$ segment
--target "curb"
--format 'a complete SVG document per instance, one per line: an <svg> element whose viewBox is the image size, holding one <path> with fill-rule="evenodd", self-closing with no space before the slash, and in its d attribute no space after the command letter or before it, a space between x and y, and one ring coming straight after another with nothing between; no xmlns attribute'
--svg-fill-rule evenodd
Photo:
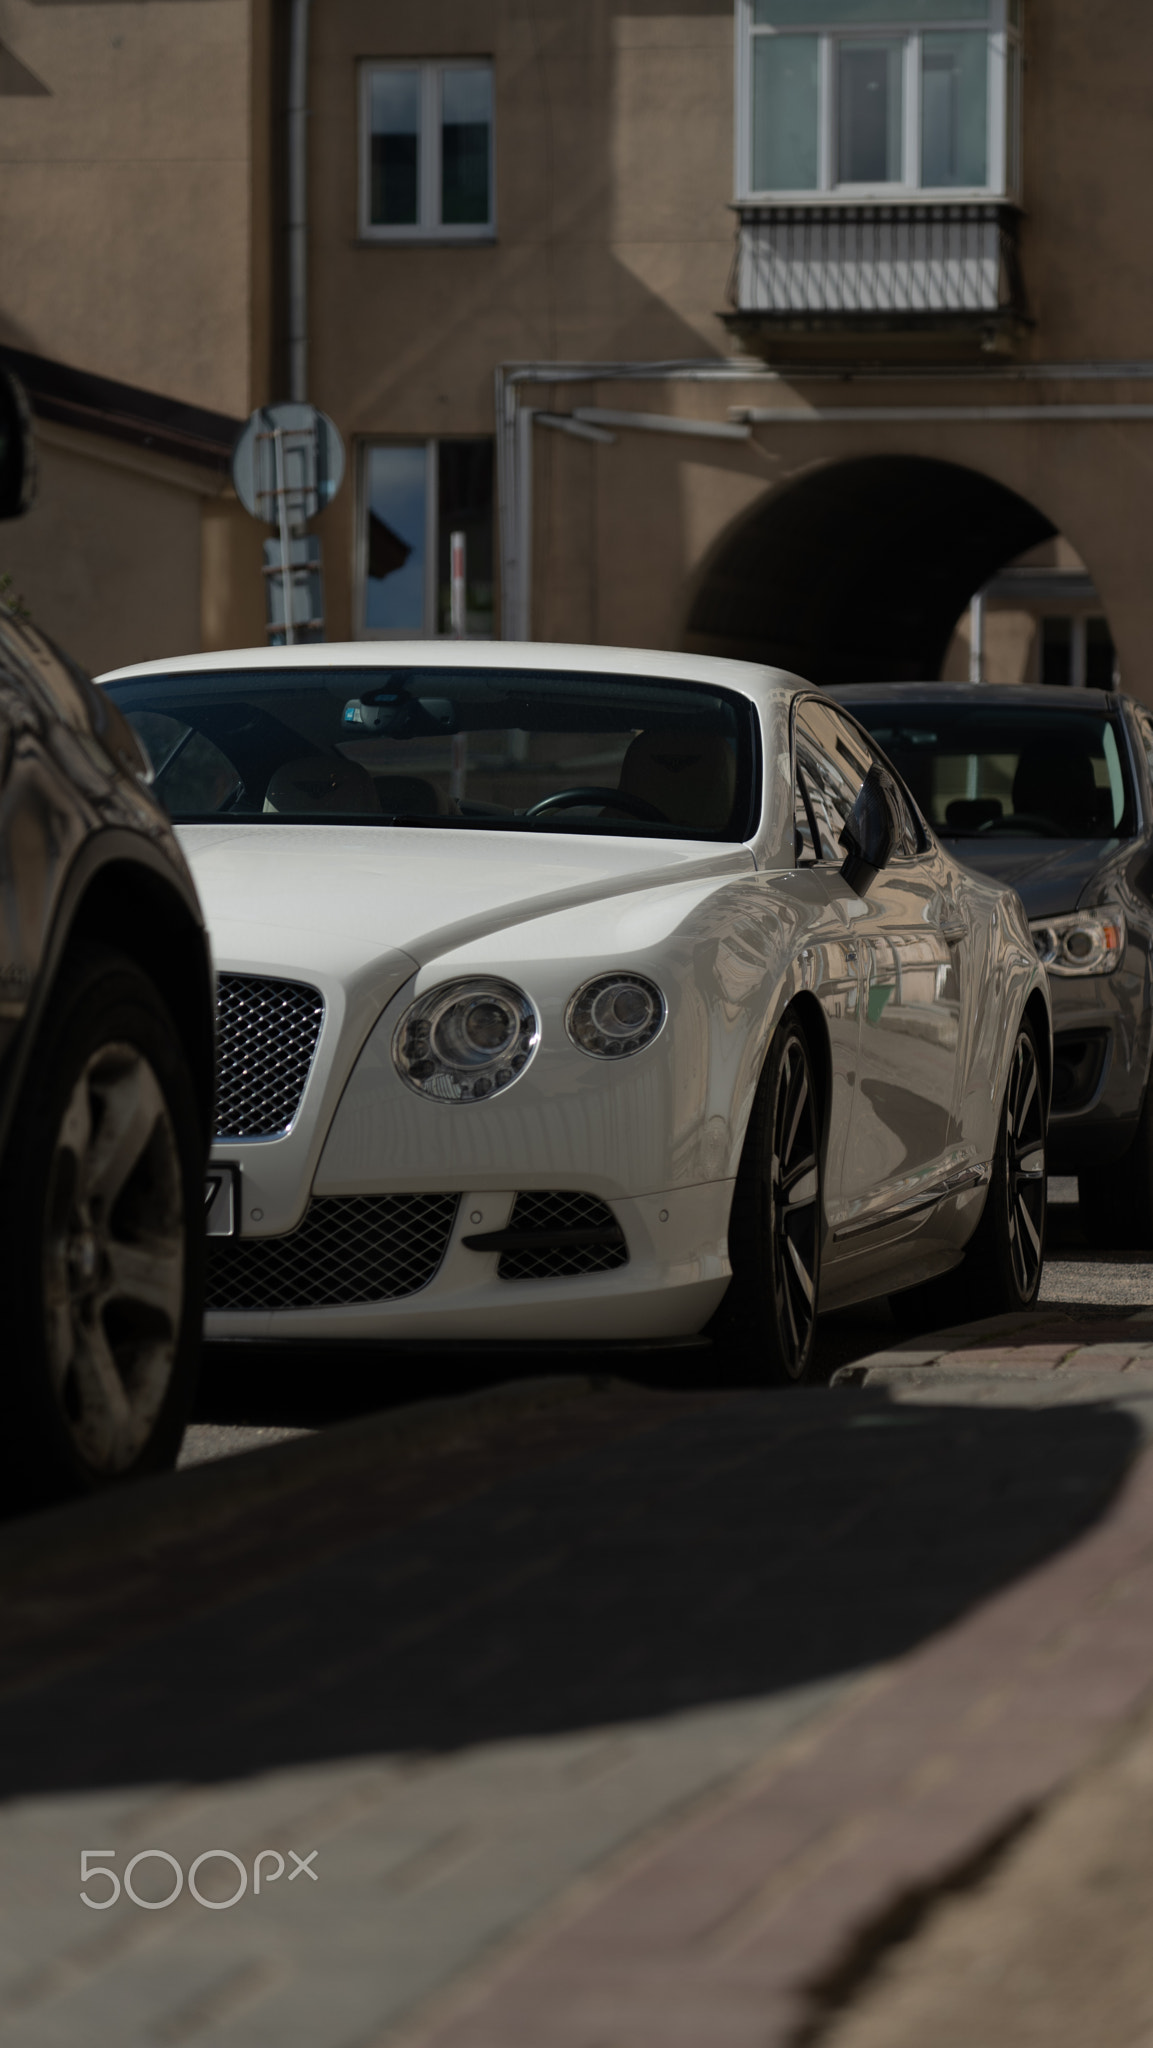
<svg viewBox="0 0 1153 2048"><path fill-rule="evenodd" d="M1153 1340L1153 1310L1138 1308L1129 1313L1111 1313L1092 1319L1057 1306L978 1320L919 1335L839 1368L828 1381L831 1388L858 1388L881 1383L883 1376L933 1367L962 1352L968 1363L974 1351L989 1350L991 1365L998 1340L1013 1339L1025 1347L1067 1345L1067 1356L1094 1344L1124 1341L1144 1349L1147 1339L1131 1337L1134 1326L1146 1326ZM1008 1342L1000 1347L1010 1351L1016 1346Z"/></svg>

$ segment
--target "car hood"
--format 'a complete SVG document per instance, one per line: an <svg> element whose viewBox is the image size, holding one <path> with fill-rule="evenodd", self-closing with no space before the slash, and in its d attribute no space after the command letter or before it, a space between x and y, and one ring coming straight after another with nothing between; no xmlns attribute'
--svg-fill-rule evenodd
<svg viewBox="0 0 1153 2048"><path fill-rule="evenodd" d="M480 937L572 907L700 878L752 872L754 864L748 848L687 843L385 827L192 825L179 827L179 837L198 886L217 961L223 965L349 975L390 953L422 966Z"/></svg>
<svg viewBox="0 0 1153 2048"><path fill-rule="evenodd" d="M1074 910L1098 871L1117 854L1119 843L1116 839L1059 842L998 837L984 842L967 839L947 839L942 842L956 858L982 875L991 875L1013 887L1021 897L1030 918L1054 916Z"/></svg>

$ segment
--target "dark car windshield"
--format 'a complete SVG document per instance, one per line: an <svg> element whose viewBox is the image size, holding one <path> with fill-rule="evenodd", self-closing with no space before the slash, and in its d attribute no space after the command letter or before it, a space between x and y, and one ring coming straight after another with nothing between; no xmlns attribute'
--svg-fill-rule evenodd
<svg viewBox="0 0 1153 2048"><path fill-rule="evenodd" d="M1087 839L1127 835L1136 829L1124 736L1117 716L1064 707L956 704L852 700L851 709L897 767L933 828L943 837L990 839L1002 835Z"/></svg>
<svg viewBox="0 0 1153 2048"><path fill-rule="evenodd" d="M155 770L155 790L175 822L388 824L744 840L754 827L755 741L752 705L741 696L686 681L504 668L318 668L164 674L106 684L149 751Z"/></svg>

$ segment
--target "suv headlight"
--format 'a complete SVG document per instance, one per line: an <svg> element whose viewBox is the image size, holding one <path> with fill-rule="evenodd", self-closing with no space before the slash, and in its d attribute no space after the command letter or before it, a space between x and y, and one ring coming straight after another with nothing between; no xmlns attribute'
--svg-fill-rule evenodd
<svg viewBox="0 0 1153 2048"><path fill-rule="evenodd" d="M656 984L636 973L607 973L586 982L575 993L566 1008L565 1025L570 1039L580 1050L596 1057L613 1059L636 1053L653 1041L664 1023L667 1009L664 996Z"/></svg>
<svg viewBox="0 0 1153 2048"><path fill-rule="evenodd" d="M1114 906L1102 906L1095 910L1078 912L1054 918L1031 921L1030 928L1038 956L1051 974L1061 976L1078 976L1112 973L1120 962L1125 948L1126 930L1124 913Z"/></svg>
<svg viewBox="0 0 1153 2048"><path fill-rule="evenodd" d="M444 984L413 1002L401 1018L394 1035L392 1051L395 1066L407 1084L424 1097L450 1103L483 1101L511 1085L530 1062L539 1042L539 1020L530 999L516 986L496 979L476 978Z"/></svg>

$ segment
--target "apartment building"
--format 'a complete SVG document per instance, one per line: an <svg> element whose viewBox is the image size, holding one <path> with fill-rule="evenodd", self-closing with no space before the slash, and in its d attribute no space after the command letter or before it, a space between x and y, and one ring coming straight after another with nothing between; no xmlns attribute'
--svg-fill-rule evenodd
<svg viewBox="0 0 1153 2048"><path fill-rule="evenodd" d="M448 630L448 533L467 533L470 633L690 648L778 662L820 680L941 673L1126 686L1153 703L1143 652L1153 620L1153 288L1146 263L1153 151L1145 85L1153 60L1153 14L1131 0L721 0L276 0L0 0L0 343L26 375L42 427L43 498L1 560L47 623L96 663L262 639L261 533L230 494L226 448L248 410L299 386L338 423L350 457L345 485L322 519L328 637L436 636Z"/></svg>

